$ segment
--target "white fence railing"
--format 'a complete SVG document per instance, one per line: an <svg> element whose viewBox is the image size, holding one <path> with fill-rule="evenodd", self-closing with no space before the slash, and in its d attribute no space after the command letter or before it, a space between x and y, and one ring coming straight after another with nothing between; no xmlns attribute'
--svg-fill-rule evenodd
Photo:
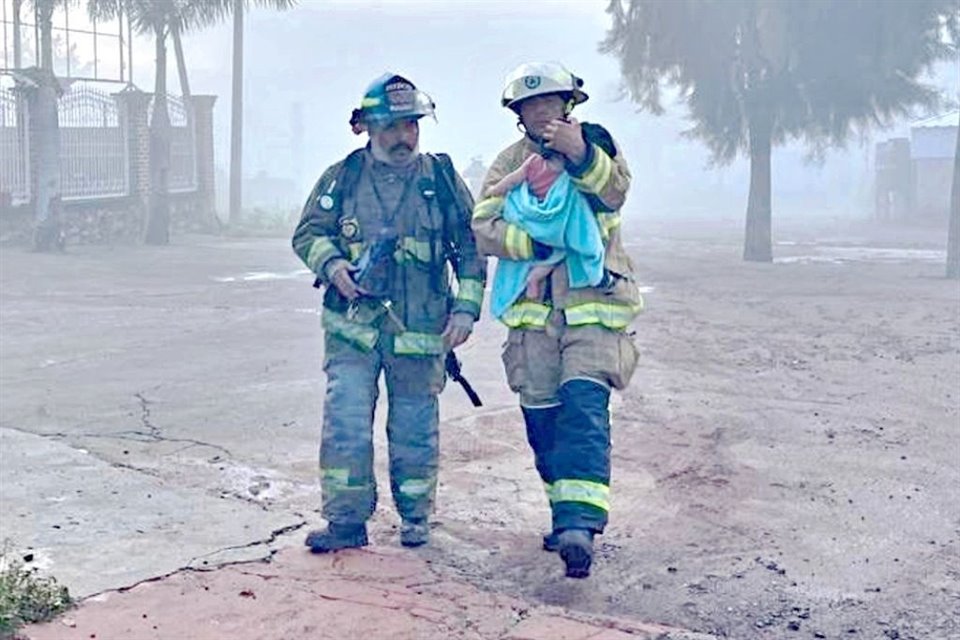
<svg viewBox="0 0 960 640"><path fill-rule="evenodd" d="M12 204L19 204L30 200L30 162L29 115L22 97L15 92L7 89L0 89L0 193L0 197L9 197Z"/></svg>

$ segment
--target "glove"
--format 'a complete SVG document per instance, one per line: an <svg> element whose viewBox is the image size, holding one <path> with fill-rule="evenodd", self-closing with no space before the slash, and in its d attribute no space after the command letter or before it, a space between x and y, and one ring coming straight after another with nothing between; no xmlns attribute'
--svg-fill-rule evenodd
<svg viewBox="0 0 960 640"><path fill-rule="evenodd" d="M352 301L366 293L363 289L356 284L351 274L356 271L356 267L346 260L342 259L333 259L325 268L328 280L338 291L343 296L349 300Z"/></svg>
<svg viewBox="0 0 960 640"><path fill-rule="evenodd" d="M473 330L474 320L473 316L464 312L457 312L450 316L441 337L447 350L451 350L456 348L463 344L469 337Z"/></svg>

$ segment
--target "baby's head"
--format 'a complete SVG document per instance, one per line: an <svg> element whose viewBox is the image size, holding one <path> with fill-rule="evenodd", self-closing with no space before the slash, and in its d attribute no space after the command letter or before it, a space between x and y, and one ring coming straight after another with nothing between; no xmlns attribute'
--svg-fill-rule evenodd
<svg viewBox="0 0 960 640"><path fill-rule="evenodd" d="M532 193L542 200L546 195L558 176L564 169L563 161L558 155L547 158L538 154L531 159L526 171L526 179Z"/></svg>

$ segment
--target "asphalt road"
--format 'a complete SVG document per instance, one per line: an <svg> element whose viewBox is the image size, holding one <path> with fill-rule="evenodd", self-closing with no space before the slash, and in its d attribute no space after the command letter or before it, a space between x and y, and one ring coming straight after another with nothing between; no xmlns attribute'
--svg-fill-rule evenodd
<svg viewBox="0 0 960 640"><path fill-rule="evenodd" d="M487 590L583 612L630 616L730 638L960 638L960 288L942 279L936 241L905 243L889 236L828 239L798 232L777 248L777 265L742 264L737 235L700 226L695 233L660 224L631 241L649 306L635 326L644 361L629 392L614 399L614 512L590 581L565 581L559 560L539 550L539 534L549 519L513 398L505 385L499 361L503 330L486 318L462 354L466 372L486 403L475 411L455 384L442 397L442 471L433 545L419 553L434 568ZM81 596L128 585L180 569L265 556L278 547L299 546L307 527L319 524L316 458L323 384L317 294L283 239L242 240L192 236L167 247L71 247L67 255L38 255L5 246L0 252L0 533ZM382 429L378 433L381 501L371 527L375 545L397 547L395 519L386 482Z"/></svg>

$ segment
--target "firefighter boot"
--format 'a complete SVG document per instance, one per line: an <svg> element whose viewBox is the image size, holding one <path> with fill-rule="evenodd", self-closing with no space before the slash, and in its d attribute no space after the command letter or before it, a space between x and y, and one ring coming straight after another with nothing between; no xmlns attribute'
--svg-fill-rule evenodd
<svg viewBox="0 0 960 640"><path fill-rule="evenodd" d="M553 481L553 476L547 464L548 453L554 443L555 421L559 411L559 406L533 408L522 407L528 441L534 453L535 461L535 466L543 482L549 499L550 491L550 486ZM543 549L550 552L555 552L559 547L556 532L552 531L543 535Z"/></svg>
<svg viewBox="0 0 960 640"><path fill-rule="evenodd" d="M429 540L429 526L426 519L416 519L404 520L402 523L400 537L401 545L405 547L417 547L426 544Z"/></svg>
<svg viewBox="0 0 960 640"><path fill-rule="evenodd" d="M586 529L568 529L558 533L559 553L565 564L566 570L566 577L575 578L585 578L589 576L593 555L593 532Z"/></svg>
<svg viewBox="0 0 960 640"><path fill-rule="evenodd" d="M338 524L330 523L326 529L310 531L305 541L305 545L309 547L312 553L323 554L349 548L362 547L368 545L367 529L365 524Z"/></svg>

